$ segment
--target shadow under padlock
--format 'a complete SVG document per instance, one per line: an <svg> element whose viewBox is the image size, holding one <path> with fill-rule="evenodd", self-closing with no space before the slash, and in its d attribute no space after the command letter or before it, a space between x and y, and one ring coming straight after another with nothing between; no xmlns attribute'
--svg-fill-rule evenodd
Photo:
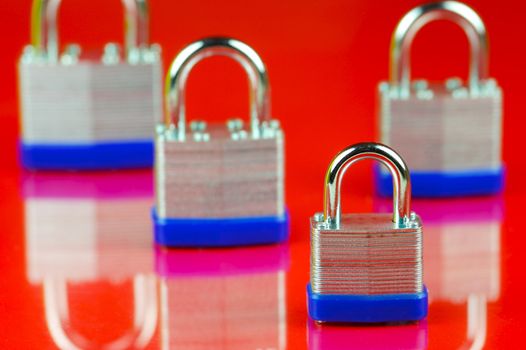
<svg viewBox="0 0 526 350"><path fill-rule="evenodd" d="M33 0L31 24L31 45L26 47L19 63L19 86L22 132L20 149L23 166L32 169L73 169L78 170L152 167L153 161L153 132L155 123L162 117L162 96L161 91L162 65L159 45L150 45L148 36L149 16L146 0L122 0L125 11L125 52L121 54L119 46L112 43L106 44L103 55L82 53L79 45L69 45L61 55L58 38L57 17L60 1Z"/></svg>
<svg viewBox="0 0 526 350"><path fill-rule="evenodd" d="M328 324L321 324L309 319L307 322L307 341L309 350L345 350L349 349L364 350L382 350L386 349L409 350L422 350L427 348L428 344L428 326L426 320L404 325L384 325L381 327L366 325L356 326L352 326Z"/></svg>
<svg viewBox="0 0 526 350"><path fill-rule="evenodd" d="M277 350L286 348L286 272L289 262L289 244L250 247L242 249L230 248L191 250L156 247L156 269L160 279L161 335L163 349L185 349L189 350L204 349L270 349Z"/></svg>
<svg viewBox="0 0 526 350"><path fill-rule="evenodd" d="M24 194L27 267L27 275L30 283L43 286L44 316L50 335L56 346L62 349L117 349L144 348L151 345L157 330L158 316L156 279L153 275L149 211L152 193L152 176L150 171L138 171L127 173L58 174L48 173L25 173L23 186ZM102 310L103 315L94 322L93 315L85 314L86 310ZM108 337L103 343L90 339L102 333ZM119 295L118 301L103 296L113 293ZM118 323L106 323L105 316ZM80 330L91 330L91 335L84 334Z"/></svg>
<svg viewBox="0 0 526 350"><path fill-rule="evenodd" d="M410 166L414 197L434 197L490 194L502 191L504 184L504 167L502 161L502 91L497 82L489 77L488 70L489 46L485 25L479 15L465 4L453 0L425 4L414 8L401 19L393 34L391 42L390 81L380 83L378 93L379 113L378 136L382 142L396 149L406 160ZM459 78L450 78L443 84L430 84L425 80L410 80L410 46L418 30L430 22L440 19L450 20L463 28L469 40L471 53L469 80L465 86ZM378 167L376 172L378 192L385 196L393 192L388 172Z"/></svg>
<svg viewBox="0 0 526 350"><path fill-rule="evenodd" d="M426 224L426 233L424 239L424 264L426 272L425 280L429 290L430 304L434 301L446 301L457 304L466 304L467 312L467 328L466 339L461 348L478 349L483 348L486 336L487 318L487 303L498 300L500 293L500 240L504 201L502 197L480 197L482 198L439 200L413 200L413 207L419 212ZM382 211L390 210L390 204L384 199L375 199L376 209Z"/></svg>

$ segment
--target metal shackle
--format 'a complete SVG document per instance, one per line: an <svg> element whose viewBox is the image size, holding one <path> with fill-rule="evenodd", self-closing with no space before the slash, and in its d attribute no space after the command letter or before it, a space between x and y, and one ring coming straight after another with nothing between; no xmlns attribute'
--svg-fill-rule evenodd
<svg viewBox="0 0 526 350"><path fill-rule="evenodd" d="M246 44L233 38L213 37L196 41L185 47L176 57L172 63L166 78L165 89L165 123L167 127L176 127L178 140L185 140L186 128L185 89L189 73L196 64L207 57L218 56L226 56L235 60L245 69L251 85L250 98L250 121L252 138L260 138L260 123L270 119L270 89L266 67L258 54Z"/></svg>
<svg viewBox="0 0 526 350"><path fill-rule="evenodd" d="M38 50L38 52L45 55L54 62L58 62L59 52L59 46L57 22L57 17L59 6L62 0L33 0L32 8L31 31L31 38L32 46ZM125 42L124 44L127 56L137 49L148 46L149 42L149 14L146 0L122 0L125 12L124 24L125 32Z"/></svg>
<svg viewBox="0 0 526 350"><path fill-rule="evenodd" d="M393 178L393 222L400 227L404 227L408 222L410 218L411 187L409 170L403 159L394 150L387 146L379 143L358 143L347 148L342 151L334 158L330 164L325 177L324 206L324 220L332 228L337 229L340 227L341 215L341 204L340 191L342 179L348 167L358 161L365 159L373 159L381 162L388 168Z"/></svg>
<svg viewBox="0 0 526 350"><path fill-rule="evenodd" d="M471 91L475 92L479 90L480 81L488 78L488 65L489 57L488 50L489 44L485 26L479 15L471 7L456 1L444 1L425 4L414 8L405 15L399 22L392 36L390 54L390 81L393 86L398 86L402 96L409 96L410 92L410 47L417 32L428 23L436 20L445 19L450 20L462 27L468 38L470 45L470 56L469 87Z"/></svg>

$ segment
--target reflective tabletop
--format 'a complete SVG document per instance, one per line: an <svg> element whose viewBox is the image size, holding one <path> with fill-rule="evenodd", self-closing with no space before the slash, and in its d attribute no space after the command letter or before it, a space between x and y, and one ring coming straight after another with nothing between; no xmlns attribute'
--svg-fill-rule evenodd
<svg viewBox="0 0 526 350"><path fill-rule="evenodd" d="M489 347L503 331L524 309L524 303L512 289L514 271L504 266L519 247L513 245L512 235L518 218L507 208L505 196L447 200L413 200L412 209L424 219L424 255L425 283L429 290L430 304L428 319L417 323L377 325L343 325L317 324L307 318L305 288L308 281L309 254L308 209L294 200L296 210L292 211L291 241L283 244L235 248L200 249L169 249L153 244L150 213L153 202L152 174L149 170L84 174L38 173L22 172L3 205L3 220L9 220L8 230L3 231L4 286L0 291L1 307L8 316L3 318L5 335L1 339L12 348L110 349L386 349L480 349ZM388 212L393 206L389 199L358 195L346 198L365 211Z"/></svg>

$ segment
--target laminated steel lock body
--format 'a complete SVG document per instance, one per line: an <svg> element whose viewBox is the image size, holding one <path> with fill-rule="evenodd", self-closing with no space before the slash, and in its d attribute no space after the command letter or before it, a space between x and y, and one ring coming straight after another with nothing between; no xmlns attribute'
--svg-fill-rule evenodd
<svg viewBox="0 0 526 350"><path fill-rule="evenodd" d="M391 44L390 81L379 84L380 121L379 139L384 143L398 150L405 158L412 170L413 196L456 196L494 193L502 190L504 178L504 173L501 158L502 136L502 92L495 80L488 77L488 40L485 26L478 14L468 6L456 1L445 1L421 5L408 12L399 22L392 36ZM450 78L444 83L429 83L424 80L410 80L410 46L420 28L437 19L449 19L463 28L469 40L471 54L469 77L465 86L459 78ZM387 171L378 171L377 180L379 192L385 195L392 194L391 182Z"/></svg>
<svg viewBox="0 0 526 350"><path fill-rule="evenodd" d="M148 43L148 11L145 0L122 0L125 7L125 54L121 55L118 44L107 44L100 58L81 55L79 45L68 45L61 55L58 38L57 17L60 0L34 0L32 12L32 44L26 47L19 64L19 72L22 136L21 149L22 163L26 168L43 169L93 169L149 167L153 165L153 134L155 123L162 115L162 66L159 47Z"/></svg>
<svg viewBox="0 0 526 350"><path fill-rule="evenodd" d="M369 323L413 321L424 318L427 313L427 291L423 283L422 256L422 224L418 216L410 211L411 189L409 171L403 159L395 152L385 145L373 143L361 143L349 147L338 154L331 163L326 173L324 213L315 214L311 219L311 244L310 283L307 288L309 316L316 321L329 322L365 322ZM393 214L341 214L340 201L340 188L343 175L351 164L366 158L377 160L387 167L392 176L394 191Z"/></svg>
<svg viewBox="0 0 526 350"><path fill-rule="evenodd" d="M227 246L283 242L288 236L288 218L284 203L284 143L283 134L278 121L270 118L270 92L266 68L262 60L253 49L238 40L227 38L209 38L192 43L182 50L173 62L166 79L165 94L166 119L156 129L155 160L156 206L153 212L156 241L160 244L168 246ZM204 122L194 121L187 127L185 111L185 89L188 76L192 68L204 58L218 55L227 56L241 64L247 73L251 87L250 102L250 126L247 131L241 120L235 119L223 124L208 125Z"/></svg>

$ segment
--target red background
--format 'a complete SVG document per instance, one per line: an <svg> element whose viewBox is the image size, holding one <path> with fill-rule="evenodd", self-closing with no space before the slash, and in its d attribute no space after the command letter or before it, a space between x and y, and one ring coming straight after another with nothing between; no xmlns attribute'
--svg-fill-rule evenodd
<svg viewBox="0 0 526 350"><path fill-rule="evenodd" d="M165 68L184 45L198 38L213 35L233 36L248 43L261 55L268 68L272 90L273 116L281 120L287 139L287 200L293 217L291 245L292 263L287 279L288 349L298 349L306 347L304 286L308 278L308 217L322 208L322 182L326 166L336 152L352 143L375 139L376 85L388 76L388 52L391 33L400 17L421 1L353 0L313 1L185 1L151 0L151 41L162 45ZM498 303L490 304L487 348L516 348L522 345L521 333L526 327L522 316L526 313L524 267L521 251L526 246L523 231L526 223L520 215L526 195L524 184L526 166L520 151L524 125L524 85L526 81L526 23L524 16L526 5L520 0L498 2L486 0L469 2L485 20L490 40L490 74L497 79L504 92L504 160L507 166L506 209L502 238L502 296ZM29 20L31 0L1 1L0 8L0 28L2 35L2 53L0 57L0 161L1 241L7 243L0 245L0 345L5 348L52 348L42 320L40 295L25 280L22 215L23 208L18 189L20 176L16 150L18 134L16 62L24 45L29 43ZM211 120L222 120L233 115L246 116L248 109L246 84L242 69L232 62L220 58L205 61L195 69L190 78L187 104L189 117ZM416 39L412 52L414 76L433 80L453 76L466 77L468 60L467 39L454 24L438 22L423 29ZM61 39L63 43L78 42L86 48L101 47L106 41L122 41L121 5L118 0L64 1L60 15ZM463 309L449 305L438 305L429 317L429 347L435 349L453 348L464 333ZM371 209L372 182L370 166L361 164L345 180L345 211Z"/></svg>

